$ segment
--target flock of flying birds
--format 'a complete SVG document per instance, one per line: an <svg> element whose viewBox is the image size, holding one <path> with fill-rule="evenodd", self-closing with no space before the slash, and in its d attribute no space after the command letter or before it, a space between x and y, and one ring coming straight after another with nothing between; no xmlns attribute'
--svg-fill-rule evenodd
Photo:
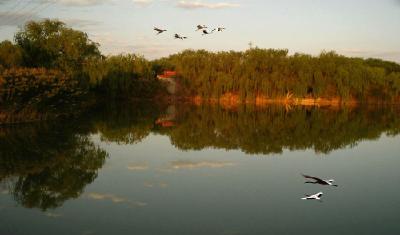
<svg viewBox="0 0 400 235"><path fill-rule="evenodd" d="M215 31L220 32L224 31L227 28L222 27L218 27L213 29L209 31L207 26L205 25L197 25L197 29L194 31L202 31L202 35L208 35L214 33ZM154 29L157 33L157 35L158 35L167 31L166 29L162 29L157 27L154 27ZM183 40L188 38L189 37L178 35L180 34L175 33L174 36L175 39L179 39Z"/></svg>
<svg viewBox="0 0 400 235"><path fill-rule="evenodd" d="M320 178L306 175L301 175L305 178L314 181L306 181L305 183L317 184L321 185L338 187L338 185L334 184L334 180L332 179L325 180ZM226 28L220 27L215 28L210 31L208 31L208 27L205 25L197 25L197 29L194 31L202 31L202 35L208 35L214 33L215 31L220 32L222 32ZM318 193L310 195L304 195L306 196L300 199L304 200L316 200L321 201L321 198L323 194L323 192L318 192ZM154 30L157 32L157 36L158 35L167 31L166 29L162 29L154 26ZM189 37L178 35L180 34L175 33L174 36L175 39L179 39L183 40L188 38Z"/></svg>
<svg viewBox="0 0 400 235"><path fill-rule="evenodd" d="M332 179L325 180L320 178L306 175L301 175L305 178L314 181L306 181L305 183L317 184L321 185L338 187L338 185L334 184L334 180ZM197 25L197 29L194 31L202 31L202 35L208 35L214 33L215 31L220 32L224 31L226 29L223 27L219 27L215 28L210 31L208 31L208 27L205 25ZM321 201L321 198L323 194L323 192L318 192L318 193L310 195L304 195L306 196L300 199L304 200L316 200ZM162 29L154 26L154 30L157 32L157 36L158 35L167 31L166 29ZM174 36L175 39L179 39L183 40L188 38L189 37L178 35L180 34L175 33Z"/></svg>
<svg viewBox="0 0 400 235"><path fill-rule="evenodd" d="M334 180L332 179L325 180L320 178L306 175L301 175L305 178L314 181L306 181L305 183L317 184L321 185L338 187L338 185L334 184ZM205 25L197 25L197 29L194 31L202 31L202 35L208 35L214 33L215 31L220 32L222 32L226 28L220 27L215 28L210 31L206 30L209 28ZM318 192L318 193L310 195L304 195L306 196L300 199L304 200L316 200L321 201L321 198L323 194L323 192ZM162 29L154 26L154 30L157 32L157 36L158 35L167 31L166 29ZM183 40L188 38L189 37L178 35L180 34L175 33L174 36L175 39L179 39Z"/></svg>
<svg viewBox="0 0 400 235"><path fill-rule="evenodd" d="M325 180L320 178L306 175L303 174L302 176L307 179L314 180L312 181L306 181L305 183L317 184L322 185L329 186L333 186L337 187L339 186L333 183L336 182L332 179ZM304 200L316 200L321 201L321 198L323 194L323 192L318 192L318 193L311 195L304 195L306 196L300 199Z"/></svg>

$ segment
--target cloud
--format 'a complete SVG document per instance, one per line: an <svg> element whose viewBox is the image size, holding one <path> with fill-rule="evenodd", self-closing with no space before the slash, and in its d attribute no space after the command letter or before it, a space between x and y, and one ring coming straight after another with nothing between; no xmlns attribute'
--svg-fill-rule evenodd
<svg viewBox="0 0 400 235"><path fill-rule="evenodd" d="M170 167L172 169L188 169L207 168L219 168L230 167L236 165L235 163L231 162L208 161L192 162L194 161L192 161L172 161Z"/></svg>
<svg viewBox="0 0 400 235"><path fill-rule="evenodd" d="M136 35L134 39L122 39L113 34L109 33L98 33L96 34L89 34L91 39L96 42L100 43L100 47L102 52L107 55L112 55L124 53L134 53L145 56L149 59L153 59L168 55L178 50L180 45L175 43L156 42L152 37Z"/></svg>
<svg viewBox="0 0 400 235"><path fill-rule="evenodd" d="M142 207L147 205L147 203L138 201L132 201L128 199L112 194L106 194L96 193L95 192L87 194L87 198L94 200L108 200L114 203L124 203L128 204L132 206L137 206Z"/></svg>
<svg viewBox="0 0 400 235"><path fill-rule="evenodd" d="M148 165L145 163L133 163L131 164L130 164L127 166L128 170L135 171L143 171L148 169Z"/></svg>
<svg viewBox="0 0 400 235"><path fill-rule="evenodd" d="M338 53L343 54L349 56L353 56L367 58L380 58L388 60L394 60L398 62L400 61L400 51L384 51L370 50L355 48L347 48L345 49L340 49L339 48Z"/></svg>
<svg viewBox="0 0 400 235"><path fill-rule="evenodd" d="M37 14L25 12L0 12L0 27L3 26L19 26L24 24L28 21L33 20L37 20L41 19Z"/></svg>
<svg viewBox="0 0 400 235"><path fill-rule="evenodd" d="M99 21L90 20L78 19L61 19L59 20L65 23L70 27L75 27L84 28L92 26L97 26L101 25L101 22Z"/></svg>
<svg viewBox="0 0 400 235"><path fill-rule="evenodd" d="M67 6L91 6L100 5L105 3L112 2L112 0L43 0L43 2L52 2L60 4Z"/></svg>
<svg viewBox="0 0 400 235"><path fill-rule="evenodd" d="M224 2L216 3L208 3L197 1L180 1L177 5L177 7L185 9L199 9L203 8L208 9L220 9L231 8L235 8L240 6L240 4L234 3L228 3Z"/></svg>
<svg viewBox="0 0 400 235"><path fill-rule="evenodd" d="M148 6L153 3L153 0L132 0L132 2L136 5L141 6L139 7L144 7Z"/></svg>
<svg viewBox="0 0 400 235"><path fill-rule="evenodd" d="M48 217L55 218L61 217L63 215L49 212L44 214L44 215Z"/></svg>
<svg viewBox="0 0 400 235"><path fill-rule="evenodd" d="M3 26L21 26L25 24L29 21L34 21L41 20L45 19L36 14L20 12L21 13L10 13L0 12L0 19L6 19L4 20L0 20L0 27ZM100 26L102 22L93 20L77 19L57 19L65 23L70 27L75 28L85 28L93 26Z"/></svg>
<svg viewBox="0 0 400 235"><path fill-rule="evenodd" d="M379 57L399 57L400 59L400 51L385 51L381 52L376 52L372 55L374 56Z"/></svg>
<svg viewBox="0 0 400 235"><path fill-rule="evenodd" d="M168 187L168 184L164 182L153 182L145 181L144 184L145 187L152 188L156 186L161 187L159 188L164 188Z"/></svg>
<svg viewBox="0 0 400 235"><path fill-rule="evenodd" d="M93 26L100 26L102 23L99 21L92 20L74 19L67 19L63 20L60 20L65 23L70 27L74 28L75 27L81 28L85 28Z"/></svg>
<svg viewBox="0 0 400 235"><path fill-rule="evenodd" d="M352 54L357 54L361 55L362 54L366 54L371 53L371 51L357 48L345 48L347 49L343 49L339 50L339 53Z"/></svg>

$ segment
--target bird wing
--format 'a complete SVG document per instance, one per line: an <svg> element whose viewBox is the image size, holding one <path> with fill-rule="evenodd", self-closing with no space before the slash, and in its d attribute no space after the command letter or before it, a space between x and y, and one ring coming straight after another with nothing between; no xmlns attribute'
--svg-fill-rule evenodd
<svg viewBox="0 0 400 235"><path fill-rule="evenodd" d="M209 33L205 30L203 30L204 35L205 34L207 34Z"/></svg>
<svg viewBox="0 0 400 235"><path fill-rule="evenodd" d="M325 182L323 180L317 177L315 177L307 175L302 174L302 175L304 178L313 179L317 181L322 182L320 181Z"/></svg>

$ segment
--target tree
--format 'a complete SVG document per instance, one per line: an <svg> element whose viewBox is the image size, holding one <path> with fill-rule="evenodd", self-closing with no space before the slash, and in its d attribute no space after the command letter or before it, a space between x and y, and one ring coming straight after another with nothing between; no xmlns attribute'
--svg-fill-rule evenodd
<svg viewBox="0 0 400 235"><path fill-rule="evenodd" d="M15 45L11 42L7 40L6 40L0 43L0 65L4 67L5 68L18 67L21 65L22 61L22 51L20 47Z"/></svg>
<svg viewBox="0 0 400 235"><path fill-rule="evenodd" d="M344 101L354 99L362 102L372 98L376 101L390 101L399 96L400 91L397 87L400 67L397 63L373 59L350 58L340 55L335 52L322 52L318 57L302 54L288 55L288 50L262 49L255 47L243 52L219 52L215 53L202 50L187 50L156 62L158 71L167 65L174 68L177 72L182 89L181 93L202 97L206 99L218 99L228 93L233 94L243 101L251 101L258 97L265 97L273 99L282 99L292 95L296 98L337 98Z"/></svg>
<svg viewBox="0 0 400 235"><path fill-rule="evenodd" d="M22 48L23 52L23 61L25 66L30 67L44 67L48 69L59 69L71 76L82 79L83 78L82 73L83 66L89 59L101 57L98 47L99 45L89 39L86 33L69 28L63 23L59 21L46 19L48 20L36 22L32 21L26 24L24 28L15 35L15 41L18 46Z"/></svg>

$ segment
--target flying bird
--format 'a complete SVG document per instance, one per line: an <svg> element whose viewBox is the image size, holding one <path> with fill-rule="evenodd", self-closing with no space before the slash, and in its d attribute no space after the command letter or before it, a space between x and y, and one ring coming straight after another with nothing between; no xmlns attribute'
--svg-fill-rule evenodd
<svg viewBox="0 0 400 235"><path fill-rule="evenodd" d="M300 199L304 200L321 200L321 198L323 194L323 192L321 192L311 195L304 195L307 196Z"/></svg>
<svg viewBox="0 0 400 235"><path fill-rule="evenodd" d="M306 178L306 179L310 179L315 181L307 181L304 183L318 184L322 185L326 185L338 187L339 186L333 183L336 182L332 179L324 180L317 177L310 176L302 174L302 176Z"/></svg>
<svg viewBox="0 0 400 235"><path fill-rule="evenodd" d="M203 25L197 25L197 30L195 31L202 30L208 28L207 26Z"/></svg>
<svg viewBox="0 0 400 235"><path fill-rule="evenodd" d="M179 34L175 34L174 37L176 39L180 39L183 40L188 38L185 36L180 36Z"/></svg>
<svg viewBox="0 0 400 235"><path fill-rule="evenodd" d="M219 32L221 32L227 28L222 27L218 27L217 30Z"/></svg>
<svg viewBox="0 0 400 235"><path fill-rule="evenodd" d="M157 35L162 33L168 30L157 28L158 27L154 27L154 30L158 32Z"/></svg>
<svg viewBox="0 0 400 235"><path fill-rule="evenodd" d="M214 29L210 32L204 29L202 32L204 33L201 35L205 36L204 35L212 34L216 29Z"/></svg>

